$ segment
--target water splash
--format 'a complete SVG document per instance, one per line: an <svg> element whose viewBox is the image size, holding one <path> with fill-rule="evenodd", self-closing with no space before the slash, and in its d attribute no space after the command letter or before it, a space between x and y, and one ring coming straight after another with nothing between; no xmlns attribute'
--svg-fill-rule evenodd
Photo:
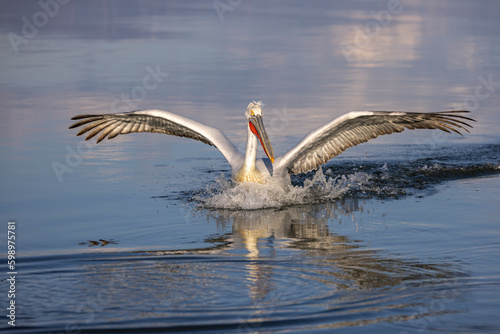
<svg viewBox="0 0 500 334"><path fill-rule="evenodd" d="M294 205L314 204L337 200L351 194L361 191L369 186L371 182L371 177L368 173L360 172L345 176L330 177L324 174L321 168L314 173L312 178L307 178L303 180L297 185L292 184L285 187L281 187L271 183L264 185L253 183L242 183L236 184L222 176L216 179L216 183L194 196L194 200L198 201L201 207L212 209L251 210L269 208L279 208Z"/></svg>
<svg viewBox="0 0 500 334"><path fill-rule="evenodd" d="M291 185L283 187L272 184L241 183L237 184L222 175L216 179L215 183L191 196L202 208L213 209L244 210L253 210L271 208L280 208L295 205L305 205L316 204L334 201L347 197L366 198L376 197L381 198L396 198L400 196L411 195L432 191L435 185L448 180L489 175L500 174L500 169L498 164L489 163L485 164L473 164L449 165L435 163L429 166L418 162L409 163L393 162L370 162L354 168L350 166L329 166L324 173L322 167L314 172L293 176Z"/></svg>

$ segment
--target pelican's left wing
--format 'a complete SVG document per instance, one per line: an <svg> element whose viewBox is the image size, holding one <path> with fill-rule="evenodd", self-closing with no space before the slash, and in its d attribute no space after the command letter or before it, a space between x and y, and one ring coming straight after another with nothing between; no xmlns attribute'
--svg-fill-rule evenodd
<svg viewBox="0 0 500 334"><path fill-rule="evenodd" d="M277 158L274 167L274 174L281 175L288 173L295 174L315 169L349 148L368 141L381 135L397 132L401 132L405 129L438 129L448 132L452 131L460 134L459 129L468 130L463 126L472 127L465 121L475 121L459 114L469 112L460 110L431 113L421 113L374 111L355 111L347 113L309 133L293 148L282 156Z"/></svg>
<svg viewBox="0 0 500 334"><path fill-rule="evenodd" d="M170 112L159 110L143 110L131 112L111 114L93 115L79 115L72 118L72 120L79 120L71 126L69 129L85 125L77 135L81 135L85 133L89 132L86 138L87 141L100 133L96 143L98 143L107 137L111 139L120 134L128 134L134 132L143 132L160 133L189 138L194 139L218 148L231 165L234 160L237 156L242 155L238 150L220 130L193 120Z"/></svg>

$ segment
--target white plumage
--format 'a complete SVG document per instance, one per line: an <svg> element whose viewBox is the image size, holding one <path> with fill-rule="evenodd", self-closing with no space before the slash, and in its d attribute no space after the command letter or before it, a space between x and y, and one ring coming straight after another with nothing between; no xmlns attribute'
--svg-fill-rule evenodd
<svg viewBox="0 0 500 334"><path fill-rule="evenodd" d="M120 134L126 134L134 132L144 132L161 133L194 139L218 148L232 167L232 179L238 182L247 182L252 181L263 183L273 180L282 183L288 181L288 174L295 174L312 170L327 162L347 149L382 135L397 132L401 132L405 129L436 129L460 134L460 130L468 131L466 127L471 127L470 122L476 120L462 115L469 111L459 110L431 113L422 113L375 111L355 111L345 114L310 132L291 150L274 160L274 154L262 121L262 102L250 102L245 114L248 124L248 133L246 153L241 153L220 130L193 120L170 112L159 110L144 110L125 113L94 115L81 115L71 118L78 121L69 127L73 128L85 125L77 135L88 133L86 140L90 139L99 134L97 143L106 138L111 139ZM256 154L259 139L269 159L257 159Z"/></svg>

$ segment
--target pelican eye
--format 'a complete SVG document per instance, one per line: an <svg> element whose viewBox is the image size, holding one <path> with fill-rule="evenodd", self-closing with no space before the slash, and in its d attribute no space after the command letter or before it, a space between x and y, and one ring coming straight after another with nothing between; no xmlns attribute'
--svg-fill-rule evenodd
<svg viewBox="0 0 500 334"><path fill-rule="evenodd" d="M250 110L251 115L253 116L254 115L254 111L252 110Z"/></svg>

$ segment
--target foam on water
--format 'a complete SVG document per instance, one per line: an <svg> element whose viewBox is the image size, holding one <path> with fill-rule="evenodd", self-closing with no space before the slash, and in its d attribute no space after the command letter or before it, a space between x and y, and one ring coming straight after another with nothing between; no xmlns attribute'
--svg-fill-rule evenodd
<svg viewBox="0 0 500 334"><path fill-rule="evenodd" d="M349 176L333 177L327 177L320 168L311 179L305 179L302 185L290 185L283 188L272 183L263 185L255 183L244 183L236 184L222 176L216 179L216 183L194 197L195 200L199 201L201 206L206 208L221 209L232 209L236 210L240 209L249 210L269 208L277 208L291 205L310 204L339 199L348 193L361 188L370 182L370 175L366 173L355 173Z"/></svg>
<svg viewBox="0 0 500 334"><path fill-rule="evenodd" d="M314 172L297 176L292 176L292 184L285 187L269 184L244 183L236 184L222 175L211 185L204 190L198 192L191 197L199 203L200 207L209 209L252 210L270 208L279 208L294 205L315 204L333 201L347 197L367 198L371 197L390 198L418 193L425 193L433 189L433 186L447 180L499 174L500 168L498 164L491 163L481 164L460 164L456 165L435 163L431 165L424 164L420 161L411 163L389 162L376 162L366 163L355 170L347 170L348 166L329 166L325 171L321 168Z"/></svg>

